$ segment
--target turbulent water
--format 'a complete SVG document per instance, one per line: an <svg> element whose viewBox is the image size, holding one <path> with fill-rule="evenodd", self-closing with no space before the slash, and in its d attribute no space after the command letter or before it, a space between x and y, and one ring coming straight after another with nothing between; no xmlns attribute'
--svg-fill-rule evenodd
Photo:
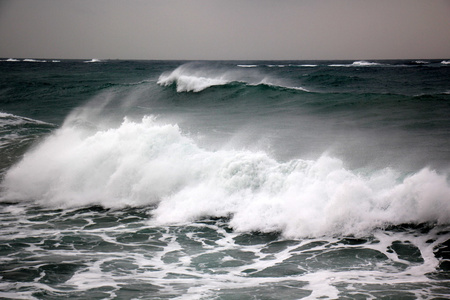
<svg viewBox="0 0 450 300"><path fill-rule="evenodd" d="M10 299L447 299L450 292L450 61L229 61L219 62L2 59L0 69L0 298Z"/></svg>

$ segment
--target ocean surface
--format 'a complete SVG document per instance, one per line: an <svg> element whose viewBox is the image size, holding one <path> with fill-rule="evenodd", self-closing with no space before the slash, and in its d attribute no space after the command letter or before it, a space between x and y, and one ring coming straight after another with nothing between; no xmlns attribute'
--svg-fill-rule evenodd
<svg viewBox="0 0 450 300"><path fill-rule="evenodd" d="M48 60L3 58L0 62L0 299L424 299L449 299L450 289L450 60L410 61L197 61Z"/></svg>

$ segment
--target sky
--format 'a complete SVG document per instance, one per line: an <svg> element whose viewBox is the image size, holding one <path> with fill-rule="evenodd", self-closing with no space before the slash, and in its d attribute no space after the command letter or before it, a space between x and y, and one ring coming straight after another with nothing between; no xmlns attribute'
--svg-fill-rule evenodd
<svg viewBox="0 0 450 300"><path fill-rule="evenodd" d="M365 59L450 59L450 0L197 0L0 0L0 57L9 58L110 59L176 59L199 60L267 60Z"/></svg>

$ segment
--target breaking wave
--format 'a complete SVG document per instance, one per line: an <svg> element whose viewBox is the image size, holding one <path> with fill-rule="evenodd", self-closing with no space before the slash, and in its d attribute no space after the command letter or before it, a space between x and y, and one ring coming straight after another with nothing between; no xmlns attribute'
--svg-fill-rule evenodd
<svg viewBox="0 0 450 300"><path fill-rule="evenodd" d="M241 70L230 69L222 67L212 68L208 68L193 63L189 63L180 66L171 72L166 72L160 75L157 83L162 86L168 86L175 85L177 92L199 92L214 86L221 86L233 83L241 83L252 86L261 85L308 91L306 88L293 86L285 83L281 80L267 76L254 70L250 70L250 72L246 72L242 70L242 66L238 66ZM247 65L246 68L253 69L253 64L251 68Z"/></svg>
<svg viewBox="0 0 450 300"><path fill-rule="evenodd" d="M311 237L327 235L362 235L380 227L408 223L448 224L450 219L450 188L447 176L430 169L423 169L411 175L400 174L387 168L364 174L347 169L340 159L324 155L316 160L295 159L284 162L277 161L264 152L241 150L223 150L211 151L203 149L181 131L177 124L161 124L153 117L147 116L138 122L125 119L119 127L99 130L83 128L69 122L24 156L22 160L8 171L2 183L2 199L21 201L35 201L41 205L53 207L73 207L99 205L109 208L138 207L153 207L151 221L160 224L175 224L194 221L206 217L230 217L230 225L237 231L279 232L288 237Z"/></svg>

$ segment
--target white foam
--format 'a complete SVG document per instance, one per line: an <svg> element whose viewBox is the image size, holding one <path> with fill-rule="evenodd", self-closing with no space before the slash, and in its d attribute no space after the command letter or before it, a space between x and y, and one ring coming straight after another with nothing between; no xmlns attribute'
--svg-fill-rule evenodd
<svg viewBox="0 0 450 300"><path fill-rule="evenodd" d="M450 60L445 60L441 61L441 64L448 65L450 64Z"/></svg>
<svg viewBox="0 0 450 300"><path fill-rule="evenodd" d="M153 220L158 224L172 224L188 222L206 216L231 216L230 225L238 231L279 231L289 237L299 237L348 234L366 234L375 228L391 224L431 222L445 224L450 221L450 188L446 176L429 169L424 169L403 179L393 171L381 170L369 175L362 175L345 168L341 160L326 156L314 161L298 159L282 163L273 159L263 152L242 151L234 150L207 151L197 146L194 141L183 135L177 125L159 124L151 117L144 117L141 122L124 121L119 127L91 132L73 126L68 123L32 151L26 154L21 162L8 171L2 184L2 200L27 200L50 206L72 207L97 204L107 207L142 206L157 204Z"/></svg>
<svg viewBox="0 0 450 300"><path fill-rule="evenodd" d="M86 63L94 63L101 62L101 60L94 58L88 61L83 61Z"/></svg>
<svg viewBox="0 0 450 300"><path fill-rule="evenodd" d="M5 61L9 62L19 62L20 60L12 58L10 58Z"/></svg>
<svg viewBox="0 0 450 300"><path fill-rule="evenodd" d="M240 64L242 65L237 65L238 67L247 68L254 68L259 66L257 65L244 65Z"/></svg>

